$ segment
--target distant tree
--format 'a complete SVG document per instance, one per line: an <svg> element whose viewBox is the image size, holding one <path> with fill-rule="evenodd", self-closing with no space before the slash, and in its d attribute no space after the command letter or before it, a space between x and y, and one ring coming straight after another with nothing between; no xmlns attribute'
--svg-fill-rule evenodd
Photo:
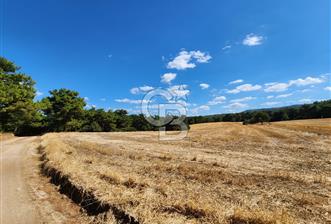
<svg viewBox="0 0 331 224"><path fill-rule="evenodd" d="M147 131L152 130L155 128L149 123L148 122L143 115L144 114L140 114L138 115L132 115L130 116L132 121L132 126L135 130L140 131Z"/></svg>
<svg viewBox="0 0 331 224"><path fill-rule="evenodd" d="M252 123L259 123L263 124L264 122L268 122L270 121L270 117L269 116L266 112L262 111L260 111L256 113L253 118Z"/></svg>
<svg viewBox="0 0 331 224"><path fill-rule="evenodd" d="M98 122L94 121L90 122L89 123L84 125L81 129L81 131L86 132L99 132L103 131L101 127Z"/></svg>
<svg viewBox="0 0 331 224"><path fill-rule="evenodd" d="M323 118L330 118L331 116L331 100L327 101L322 101L320 104L320 117Z"/></svg>
<svg viewBox="0 0 331 224"><path fill-rule="evenodd" d="M107 132L116 130L116 117L114 113L110 110L107 112L102 109L98 109L92 108L93 109L85 110L84 113L84 123L82 129L82 131L103 131Z"/></svg>
<svg viewBox="0 0 331 224"><path fill-rule="evenodd" d="M289 117L286 111L285 110L282 116L282 120L289 120Z"/></svg>
<svg viewBox="0 0 331 224"><path fill-rule="evenodd" d="M131 117L128 116L128 112L125 110L121 109L119 110L115 110L114 112L116 120L116 128L119 130L127 131L129 130L133 130L131 125L132 123Z"/></svg>
<svg viewBox="0 0 331 224"><path fill-rule="evenodd" d="M223 117L223 121L228 122L232 122L236 121L235 116L232 114L227 114Z"/></svg>
<svg viewBox="0 0 331 224"><path fill-rule="evenodd" d="M278 110L280 111L276 111L272 113L271 114L271 121L277 121L288 120L289 118L287 112L284 110Z"/></svg>
<svg viewBox="0 0 331 224"><path fill-rule="evenodd" d="M46 116L49 131L76 131L80 130L82 124L82 120L83 116L85 103L83 98L79 97L78 92L66 89L61 89L57 90L50 91L50 96L45 98L42 100L43 106L42 110Z"/></svg>

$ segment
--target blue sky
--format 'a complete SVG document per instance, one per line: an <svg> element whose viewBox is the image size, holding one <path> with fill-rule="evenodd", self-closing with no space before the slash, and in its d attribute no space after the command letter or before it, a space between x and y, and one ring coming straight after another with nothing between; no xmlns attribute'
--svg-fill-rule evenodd
<svg viewBox="0 0 331 224"><path fill-rule="evenodd" d="M124 108L133 113L139 112L139 104L146 91L159 87L168 89L177 96L184 96L190 114L209 114L242 111L247 109L267 107L275 107L331 98L330 70L330 0L293 0L267 1L253 0L221 1L217 0L199 1L180 1L176 0L162 1L143 0L139 1L84 1L52 0L36 1L2 0L1 54L23 67L22 71L32 76L37 83L39 98L46 96L49 90L62 87L79 91L82 97L86 97L88 105L108 109Z"/></svg>

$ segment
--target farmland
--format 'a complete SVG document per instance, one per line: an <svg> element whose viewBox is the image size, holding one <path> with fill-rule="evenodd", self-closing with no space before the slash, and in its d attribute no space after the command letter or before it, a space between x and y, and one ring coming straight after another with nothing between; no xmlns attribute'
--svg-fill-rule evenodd
<svg viewBox="0 0 331 224"><path fill-rule="evenodd" d="M104 210L87 207L88 212L94 215L94 219L103 222L114 223L118 222L161 223L273 223L277 221L283 223L324 223L330 220L330 173L331 119L278 122L267 125L243 125L239 123L214 123L193 125L187 139L180 141L158 141L158 132L104 133L53 133L42 136L40 151L42 153L44 174L50 176L55 184L61 185L62 177L73 186L75 191L88 192L90 199L93 195L93 203L98 203ZM76 202L86 206L85 202L76 198ZM63 193L70 194L63 189Z"/></svg>

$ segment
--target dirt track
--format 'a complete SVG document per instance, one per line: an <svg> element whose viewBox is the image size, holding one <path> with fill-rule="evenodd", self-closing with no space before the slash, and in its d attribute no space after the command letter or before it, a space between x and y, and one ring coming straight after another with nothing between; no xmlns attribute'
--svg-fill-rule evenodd
<svg viewBox="0 0 331 224"><path fill-rule="evenodd" d="M10 223L22 223L22 219L26 223L38 223L38 213L32 201L26 181L24 173L26 172L26 162L30 152L28 150L27 146L37 138L32 137L30 138L17 138L3 141L1 147L1 156L0 160L1 166L0 172L1 178L1 192L0 196L1 200L1 211L0 215L1 219L1 224Z"/></svg>
<svg viewBox="0 0 331 224"><path fill-rule="evenodd" d="M59 193L56 187L49 183L49 179L41 175L39 165L40 154L36 151L40 143L40 137L23 137L19 138L11 136L8 138L4 138L0 139L0 175L1 179L0 206L0 224L9 224L24 223L28 224L49 223L88 223L87 219L80 211L80 207L74 204L70 200Z"/></svg>

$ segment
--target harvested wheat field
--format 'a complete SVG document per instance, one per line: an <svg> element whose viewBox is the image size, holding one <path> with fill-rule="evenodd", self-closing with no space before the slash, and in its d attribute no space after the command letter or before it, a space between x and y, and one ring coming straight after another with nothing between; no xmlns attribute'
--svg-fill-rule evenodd
<svg viewBox="0 0 331 224"><path fill-rule="evenodd" d="M330 193L331 187L331 146L331 119L278 122L262 125L243 125L239 123L214 123L193 125L186 140L170 142L159 142L157 132L101 133L54 133L43 135L40 150L43 162L42 168L45 175L50 176L53 183L59 186L60 191L82 206L89 215L93 217L95 222L110 223L262 223L331 223Z"/></svg>

